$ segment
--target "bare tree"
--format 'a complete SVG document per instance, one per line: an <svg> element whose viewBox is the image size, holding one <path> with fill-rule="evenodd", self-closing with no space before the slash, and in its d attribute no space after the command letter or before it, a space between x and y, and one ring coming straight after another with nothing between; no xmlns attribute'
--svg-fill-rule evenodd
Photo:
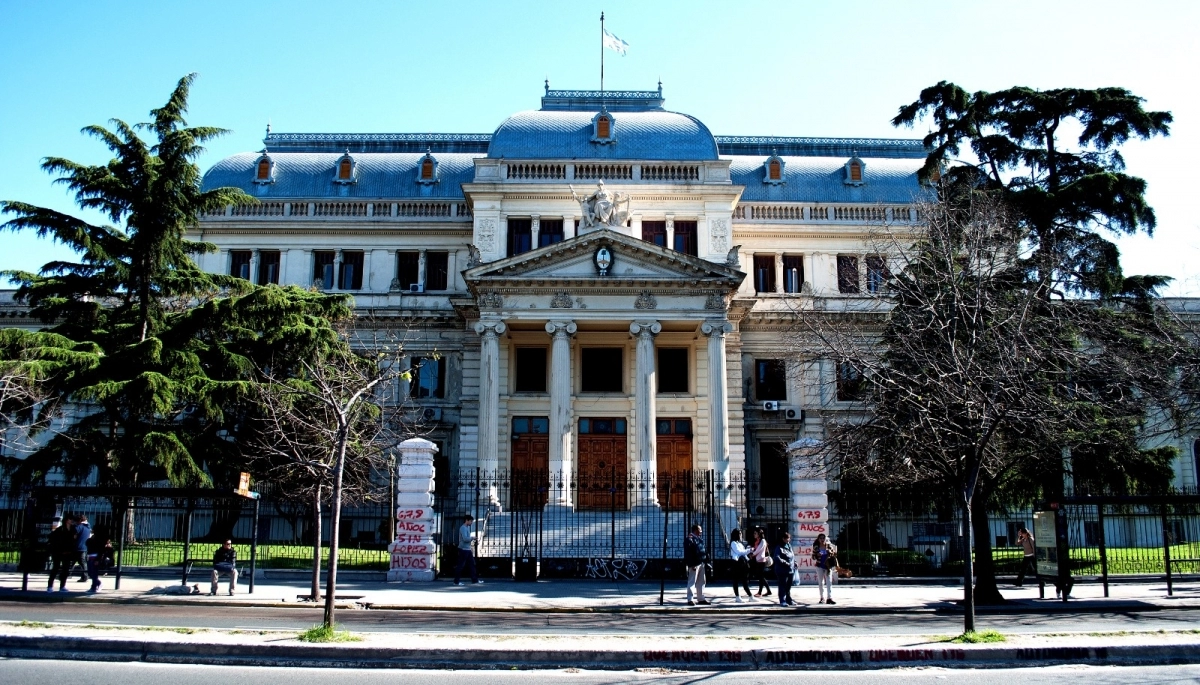
<svg viewBox="0 0 1200 685"><path fill-rule="evenodd" d="M963 535L965 630L974 630L976 591L989 603L1003 601L996 588L986 510L995 495L1007 489L1030 494L1041 475L1061 472L1065 452L1078 474L1081 455L1104 485L1114 485L1119 470L1125 488L1162 486L1170 480L1170 450L1141 448L1148 431L1177 429L1190 406L1181 392L1179 372L1195 358L1163 307L1147 291L1109 300L1050 300L1055 283L1039 277L1030 259L1028 236L1004 205L976 192L954 202L929 203L921 207L922 235L916 239L910 231L881 230L873 239L876 251L890 257L885 287L855 309L800 312L797 352L804 360L831 359L836 366L831 395L857 402L858 413L827 418L825 449L841 478L952 496L962 515ZM1162 356L1162 363L1145 364L1146 355Z"/></svg>

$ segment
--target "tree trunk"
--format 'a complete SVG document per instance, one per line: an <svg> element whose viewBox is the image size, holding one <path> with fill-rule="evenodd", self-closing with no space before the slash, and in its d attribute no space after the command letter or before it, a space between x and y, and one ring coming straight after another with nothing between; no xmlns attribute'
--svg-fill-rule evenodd
<svg viewBox="0 0 1200 685"><path fill-rule="evenodd" d="M989 517L986 505L988 499L977 494L973 501L978 507L978 511L974 511L972 516L975 547L975 559L974 563L975 583L974 597L977 605L998 605L1006 603L997 586L994 560L992 553L992 542Z"/></svg>
<svg viewBox="0 0 1200 685"><path fill-rule="evenodd" d="M124 529L123 534L125 538L125 545L128 547L136 544L136 527L135 522L136 510L133 499L126 500L126 508L127 514L124 520Z"/></svg>
<svg viewBox="0 0 1200 685"><path fill-rule="evenodd" d="M338 445L338 456L335 464L331 504L331 530L330 555L327 578L324 617L324 625L329 628L334 628L336 581L338 560L340 521L342 498L342 490L347 438L344 429L339 436Z"/></svg>
<svg viewBox="0 0 1200 685"><path fill-rule="evenodd" d="M962 516L964 575L963 589L964 593L964 632L975 632L975 604L973 582L973 541L972 506L971 499L963 493L961 502Z"/></svg>
<svg viewBox="0 0 1200 685"><path fill-rule="evenodd" d="M314 602L319 602L321 598L320 582L322 538L322 522L321 487L318 485L314 492L312 505L313 523L313 553L311 587L310 599Z"/></svg>

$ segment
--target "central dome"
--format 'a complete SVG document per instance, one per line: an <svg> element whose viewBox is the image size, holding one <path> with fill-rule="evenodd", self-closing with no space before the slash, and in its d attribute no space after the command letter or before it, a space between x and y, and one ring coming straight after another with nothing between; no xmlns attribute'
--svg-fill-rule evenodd
<svg viewBox="0 0 1200 685"><path fill-rule="evenodd" d="M548 91L540 110L520 112L508 118L493 133L488 150L488 158L529 159L580 159L697 161L718 159L717 145L714 137L706 126L694 117L664 110L660 91L605 92L593 91ZM612 120L611 140L597 142L594 125L595 119L603 110Z"/></svg>

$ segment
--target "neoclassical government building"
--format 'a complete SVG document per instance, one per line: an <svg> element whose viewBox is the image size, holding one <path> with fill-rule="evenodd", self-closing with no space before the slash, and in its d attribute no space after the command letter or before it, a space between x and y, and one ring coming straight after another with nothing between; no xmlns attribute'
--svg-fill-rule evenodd
<svg viewBox="0 0 1200 685"><path fill-rule="evenodd" d="M234 155L215 164L204 177L204 187L237 186L260 201L204 217L194 235L221 248L201 258L201 267L266 283L292 284L351 294L362 324L402 336L416 372L395 393L421 408L442 469L513 469L584 474L620 469L645 477L690 470L747 473L764 501L789 497L785 445L804 437L819 437L830 414L853 410L833 363L798 364L790 351L796 309L832 312L859 307L883 285L886 260L870 251L868 236L883 226L914 226L914 203L928 193L916 176L927 152L918 140L809 138L715 135L698 118L666 109L662 90L613 92L549 90L548 84L538 108L513 114L489 134L266 134L264 150ZM544 503L579 509L612 505L583 490L551 489ZM664 494L652 487L631 490L624 507L655 506Z"/></svg>

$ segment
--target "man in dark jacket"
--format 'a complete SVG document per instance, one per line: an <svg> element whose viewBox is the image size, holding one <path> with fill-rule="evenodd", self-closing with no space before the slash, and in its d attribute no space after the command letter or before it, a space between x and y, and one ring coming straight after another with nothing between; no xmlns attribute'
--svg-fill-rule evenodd
<svg viewBox="0 0 1200 685"><path fill-rule="evenodd" d="M52 561L52 565L48 581L47 592L53 592L55 577L59 579L59 592L66 592L66 582L71 569L78 558L74 529L74 520L72 516L64 515L60 526L51 531L48 538L48 548Z"/></svg>
<svg viewBox="0 0 1200 685"><path fill-rule="evenodd" d="M88 542L92 535L91 528L86 515L80 515L75 526L75 537L76 557L80 564L81 575L78 581L83 582L88 581Z"/></svg>
<svg viewBox="0 0 1200 685"><path fill-rule="evenodd" d="M702 529L699 524L694 524L684 543L684 559L687 570L687 602L689 606L711 604L704 596L704 590L706 582L705 571L706 551L703 539L701 535ZM693 592L696 596L693 602Z"/></svg>
<svg viewBox="0 0 1200 685"><path fill-rule="evenodd" d="M233 595L236 589L238 574L236 566L236 552L232 547L231 540L226 540L221 547L216 550L213 557L213 567L211 577L211 586L210 595L217 595L219 576L223 574L229 575L229 595Z"/></svg>

